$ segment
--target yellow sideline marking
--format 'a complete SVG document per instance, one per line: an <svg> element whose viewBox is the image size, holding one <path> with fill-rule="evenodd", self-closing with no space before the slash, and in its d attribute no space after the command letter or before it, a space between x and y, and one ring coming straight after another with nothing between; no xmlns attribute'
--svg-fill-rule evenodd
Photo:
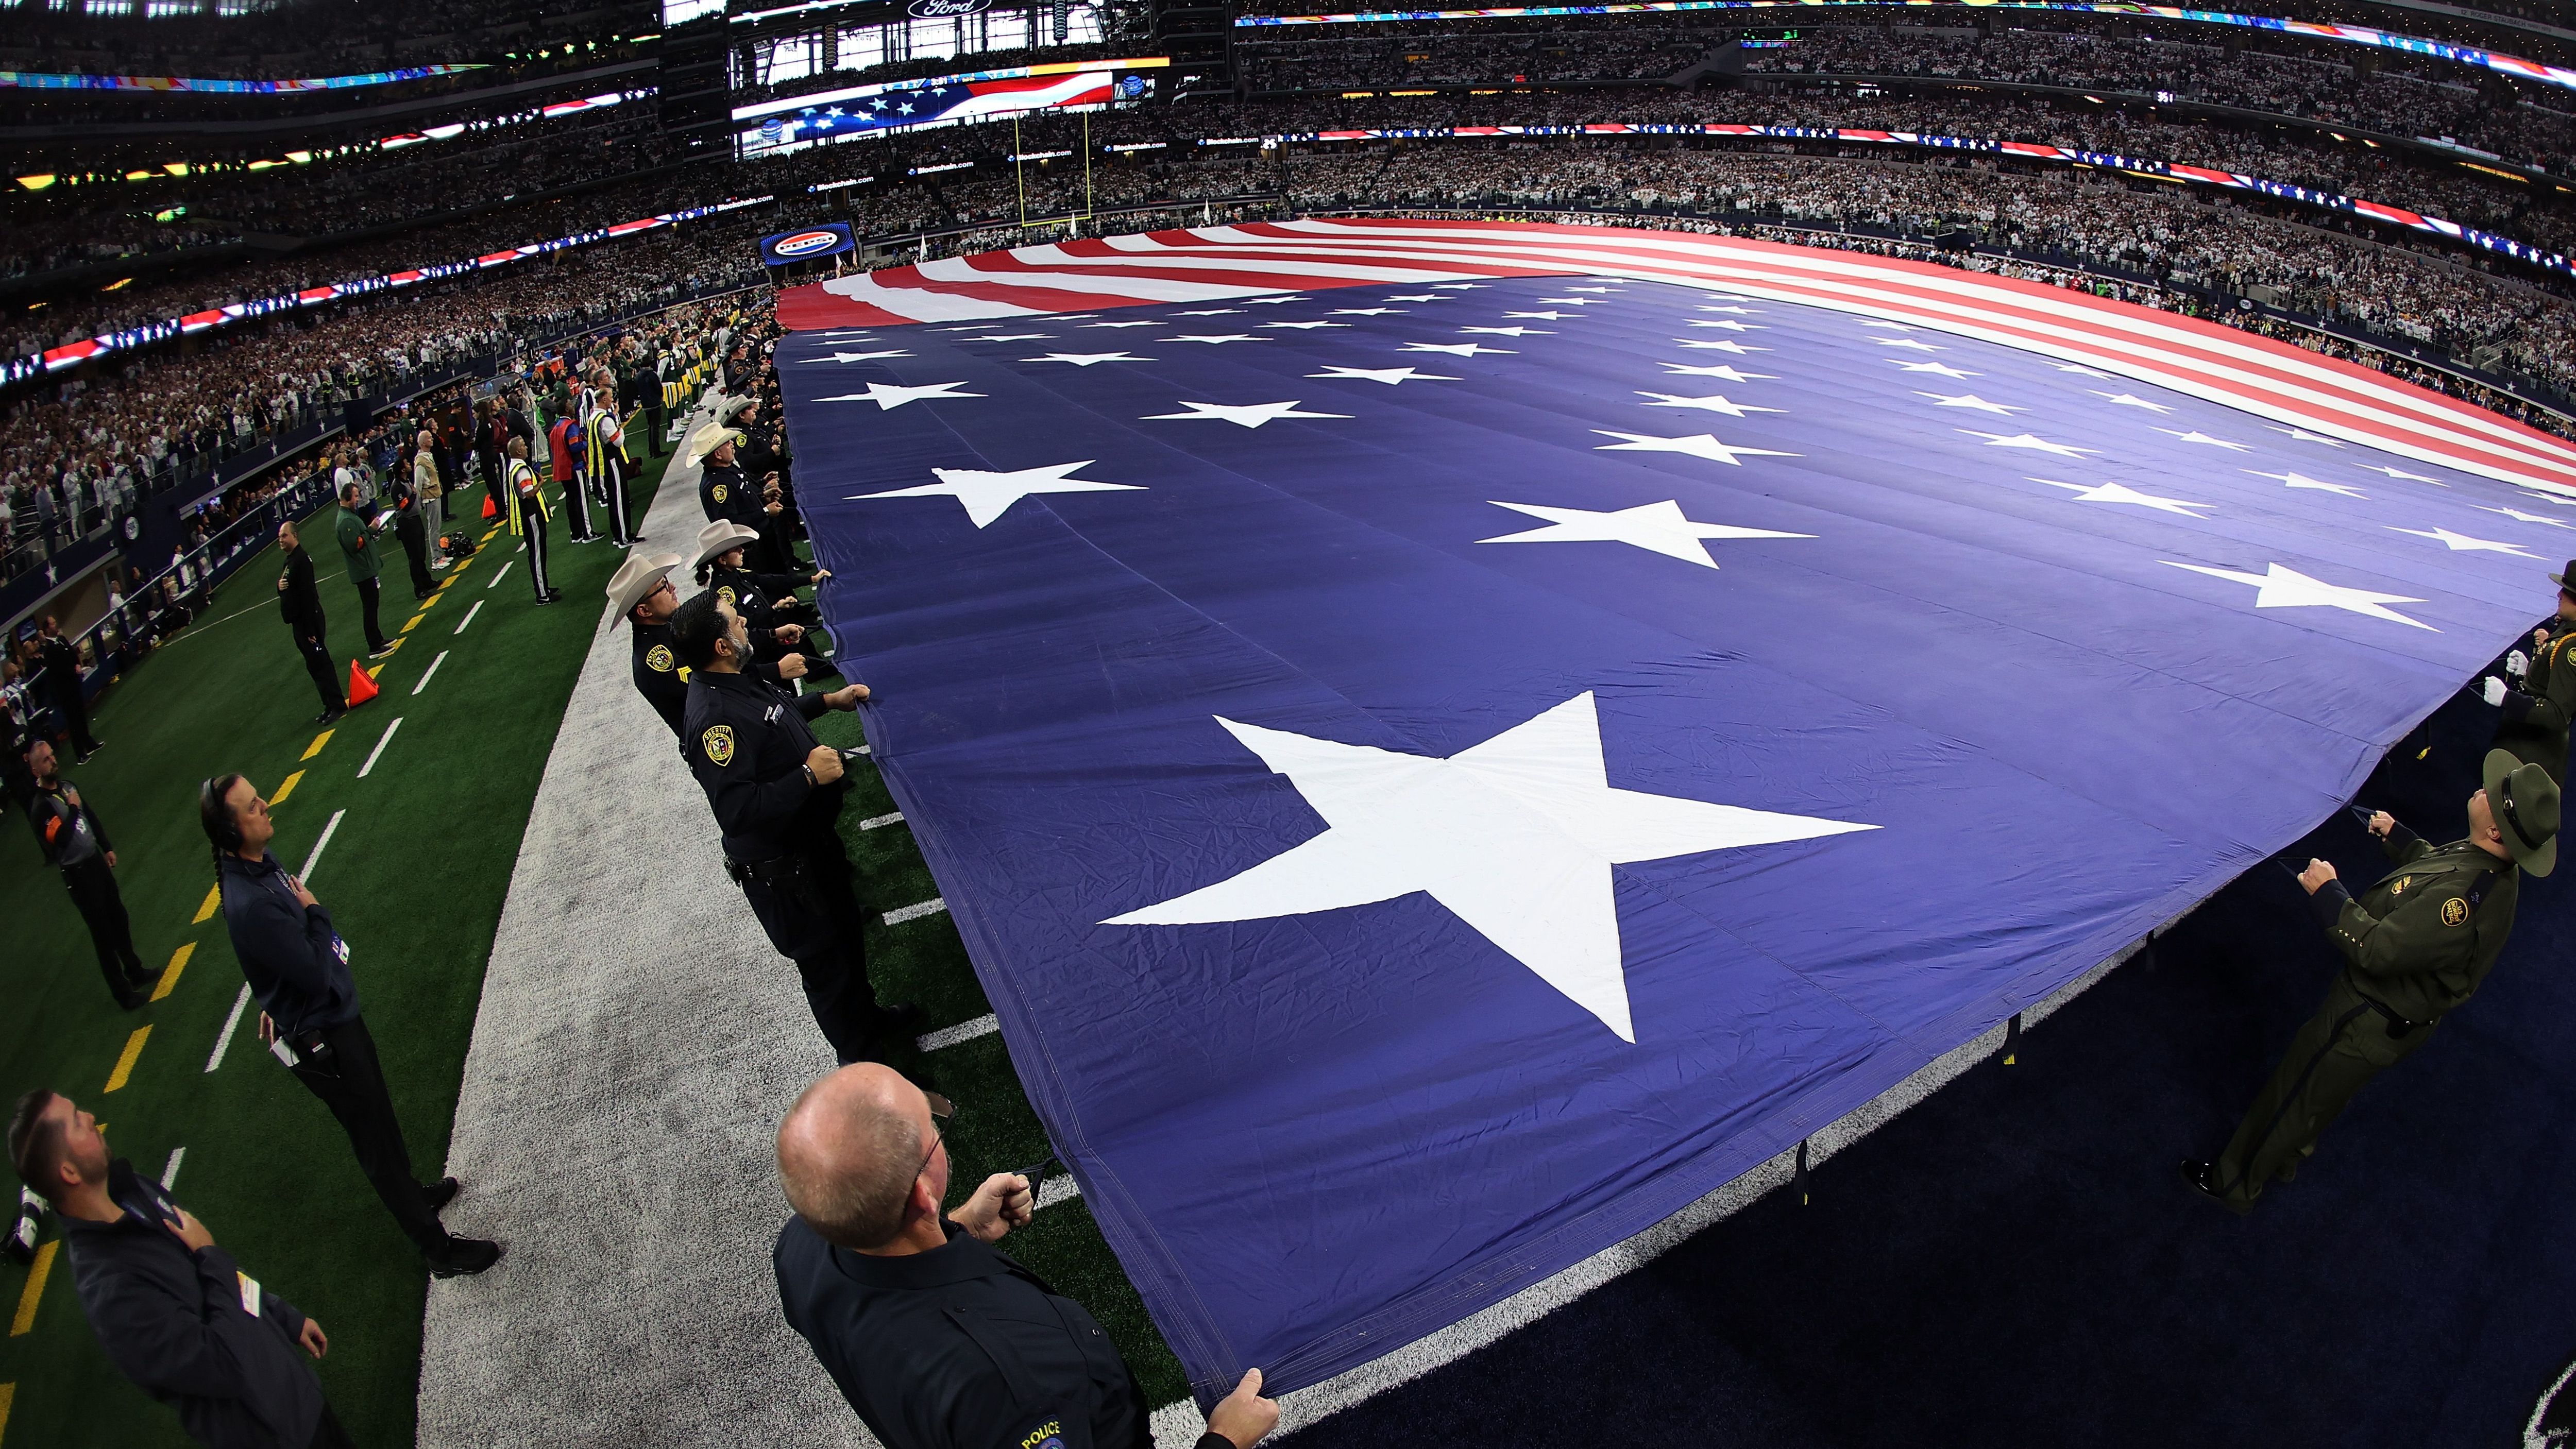
<svg viewBox="0 0 2576 1449"><path fill-rule="evenodd" d="M5 1438L6 1427L14 1397L15 1383L0 1383L0 1438Z"/></svg>
<svg viewBox="0 0 2576 1449"><path fill-rule="evenodd" d="M274 795L270 797L269 804L273 807L286 801L302 778L305 772L300 769L289 775L280 785Z"/></svg>
<svg viewBox="0 0 2576 1449"><path fill-rule="evenodd" d="M192 920L191 924L201 924L212 918L220 906L220 882L211 888Z"/></svg>
<svg viewBox="0 0 2576 1449"><path fill-rule="evenodd" d="M150 1000L157 1002L170 995L195 948L195 942L187 942L178 948L163 972Z"/></svg>
<svg viewBox="0 0 2576 1449"><path fill-rule="evenodd" d="M22 1336L31 1331L38 1306L60 1244L58 1238L48 1241L39 1247L25 1283L10 1329L11 1336Z"/></svg>
<svg viewBox="0 0 2576 1449"><path fill-rule="evenodd" d="M302 760L309 760L318 754L332 736L333 730L324 729L314 740L300 758Z"/></svg>
<svg viewBox="0 0 2576 1449"><path fill-rule="evenodd" d="M443 595L446 585L442 584L438 590L434 590L429 598L421 603L417 613L424 614L438 602Z"/></svg>
<svg viewBox="0 0 2576 1449"><path fill-rule="evenodd" d="M147 1025L138 1028L131 1034L103 1090L111 1094L125 1085L152 1029Z"/></svg>
<svg viewBox="0 0 2576 1449"><path fill-rule="evenodd" d="M415 614L408 619L399 632L406 635L419 624L425 616L425 612Z"/></svg>

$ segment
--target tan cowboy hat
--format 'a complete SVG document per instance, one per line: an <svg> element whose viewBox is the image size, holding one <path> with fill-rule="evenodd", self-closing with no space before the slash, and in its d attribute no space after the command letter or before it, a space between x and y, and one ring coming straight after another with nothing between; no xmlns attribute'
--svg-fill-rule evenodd
<svg viewBox="0 0 2576 1449"><path fill-rule="evenodd" d="M703 566L724 554L760 537L759 531L729 520L712 520L702 528L697 536L699 551L692 567Z"/></svg>
<svg viewBox="0 0 2576 1449"><path fill-rule="evenodd" d="M2482 770L2485 795L2505 846L2524 873L2543 878L2554 870L2561 819L2561 790L2540 765L2520 762L2509 750L2495 749L2486 754Z"/></svg>
<svg viewBox="0 0 2576 1449"><path fill-rule="evenodd" d="M646 597L655 591L671 572L683 563L682 556L673 552L649 555L630 555L622 564L606 588L607 596L615 607L616 618L623 620Z"/></svg>
<svg viewBox="0 0 2576 1449"><path fill-rule="evenodd" d="M746 436L740 431L726 428L708 427L700 431L690 442L690 458L693 463L703 464L713 451L729 443L740 443Z"/></svg>
<svg viewBox="0 0 2576 1449"><path fill-rule="evenodd" d="M718 422L728 424L745 408L752 405L756 400L754 396L747 394L741 396L729 398L718 406L715 416Z"/></svg>

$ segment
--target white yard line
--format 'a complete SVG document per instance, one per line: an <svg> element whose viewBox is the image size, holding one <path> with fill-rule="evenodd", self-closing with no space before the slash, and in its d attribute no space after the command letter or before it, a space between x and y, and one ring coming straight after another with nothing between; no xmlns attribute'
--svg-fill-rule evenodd
<svg viewBox="0 0 2576 1449"><path fill-rule="evenodd" d="M415 685L412 694L416 697L425 689L447 656L447 651L441 651L434 659L432 664Z"/></svg>
<svg viewBox="0 0 2576 1449"><path fill-rule="evenodd" d="M925 1053L939 1050L987 1035L998 1031L998 1015L988 1013L981 1017L924 1034L917 1038L918 1048Z"/></svg>
<svg viewBox="0 0 2576 1449"><path fill-rule="evenodd" d="M251 999L251 990L246 982L240 991L206 1063L205 1073L213 1073L220 1066L243 1014Z"/></svg>
<svg viewBox="0 0 2576 1449"><path fill-rule="evenodd" d="M457 635L461 635L472 622L479 612L483 601L477 601L468 612L464 618L453 632Z"/></svg>
<svg viewBox="0 0 2576 1449"><path fill-rule="evenodd" d="M896 925L930 915L944 912L948 909L943 898L934 898L927 901L885 912L882 918L886 925Z"/></svg>
<svg viewBox="0 0 2576 1449"><path fill-rule="evenodd" d="M297 879L309 885L310 878L323 853L346 814L346 810L342 809L333 813L305 861Z"/></svg>
<svg viewBox="0 0 2576 1449"><path fill-rule="evenodd" d="M898 811L879 816L863 819L860 823L861 830L871 830L902 822L905 817Z"/></svg>
<svg viewBox="0 0 2576 1449"><path fill-rule="evenodd" d="M500 570L486 583L487 590L497 586L506 575L514 563L515 559L504 562Z"/></svg>
<svg viewBox="0 0 2576 1449"><path fill-rule="evenodd" d="M175 1147L170 1155L160 1180L162 1188L166 1191L173 1188L187 1150L185 1146Z"/></svg>
<svg viewBox="0 0 2576 1449"><path fill-rule="evenodd" d="M362 779L368 776L375 764L403 721L403 717L396 717L389 724L357 773L356 778Z"/></svg>

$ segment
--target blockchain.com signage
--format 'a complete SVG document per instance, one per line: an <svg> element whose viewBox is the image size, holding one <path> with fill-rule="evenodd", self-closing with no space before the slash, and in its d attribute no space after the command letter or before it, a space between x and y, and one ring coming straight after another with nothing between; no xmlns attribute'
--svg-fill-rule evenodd
<svg viewBox="0 0 2576 1449"><path fill-rule="evenodd" d="M764 264L774 266L831 256L854 250L855 240L849 224L836 222L774 234L761 238L760 249Z"/></svg>

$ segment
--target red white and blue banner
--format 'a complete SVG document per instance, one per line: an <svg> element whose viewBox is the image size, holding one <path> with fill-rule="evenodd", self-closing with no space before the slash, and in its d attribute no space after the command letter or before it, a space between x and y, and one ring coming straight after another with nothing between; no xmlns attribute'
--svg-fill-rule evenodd
<svg viewBox="0 0 2576 1449"><path fill-rule="evenodd" d="M762 238L759 245L763 264L777 266L841 254L854 250L856 243L850 225L844 222L834 222L770 235Z"/></svg>
<svg viewBox="0 0 2576 1449"><path fill-rule="evenodd" d="M1120 97L1118 75L1100 68L1064 74L956 82L892 89L827 105L809 104L787 114L772 114L737 137L746 158L858 135L940 124L962 124L1067 107L1105 105Z"/></svg>
<svg viewBox="0 0 2576 1449"><path fill-rule="evenodd" d="M940 887L1047 1133L1204 1402L1256 1365L1278 1391L1312 1384L1441 1330L1669 1218L2075 981L2341 811L2386 751L2547 611L2576 510L2576 447L2384 375L2210 323L1926 263L1728 238L1549 225L1321 220L1116 237L931 263L790 292L778 360L826 611L884 776Z"/></svg>

